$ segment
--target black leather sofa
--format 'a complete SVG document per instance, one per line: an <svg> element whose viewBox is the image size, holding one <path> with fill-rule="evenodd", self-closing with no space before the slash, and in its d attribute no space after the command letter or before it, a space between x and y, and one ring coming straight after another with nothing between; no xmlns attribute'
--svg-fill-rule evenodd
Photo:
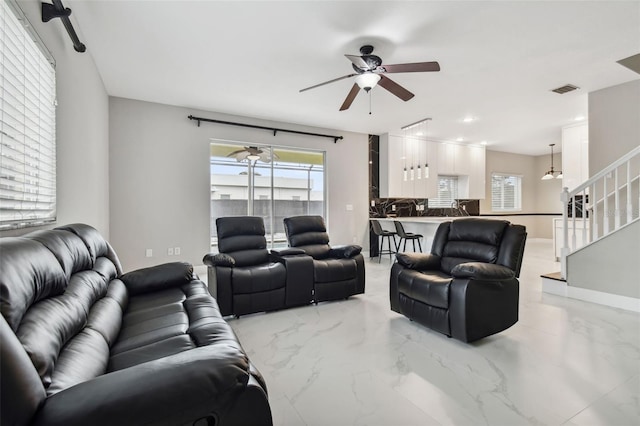
<svg viewBox="0 0 640 426"><path fill-rule="evenodd" d="M331 247L324 220L321 216L295 216L284 219L285 230L290 247L301 249L308 255L313 258L313 277L314 299L316 303L322 301L345 299L352 295L365 293L365 276L364 259L361 253L362 248L357 245L347 245Z"/></svg>
<svg viewBox="0 0 640 426"><path fill-rule="evenodd" d="M215 300L187 263L170 263L123 274L116 253L96 230L86 225L76 224L49 230L33 232L21 237L0 238L0 295L1 425L6 426L17 425L205 425L272 425L265 383L246 355L229 325L222 318Z"/></svg>
<svg viewBox="0 0 640 426"><path fill-rule="evenodd" d="M275 250L270 254L266 248L265 230L263 218L255 216L217 217L216 222L219 254L210 253L204 256L203 261L208 267L208 283L210 292L215 296L219 304L222 315L233 315L238 316L258 312L276 310L310 303L313 298L312 263L310 258L300 249Z"/></svg>
<svg viewBox="0 0 640 426"><path fill-rule="evenodd" d="M471 342L504 330L518 321L519 276L527 233L524 226L511 224L506 221L471 218L442 223L436 232L430 254L414 253L400 253L396 255L398 261L392 267L390 277L390 304L392 310L436 331L464 342Z"/></svg>

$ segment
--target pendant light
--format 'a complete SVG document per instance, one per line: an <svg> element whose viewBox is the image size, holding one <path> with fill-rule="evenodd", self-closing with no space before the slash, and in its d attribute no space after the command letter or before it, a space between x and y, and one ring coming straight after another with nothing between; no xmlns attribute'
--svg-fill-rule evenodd
<svg viewBox="0 0 640 426"><path fill-rule="evenodd" d="M562 179L563 177L562 171L556 171L554 170L553 159L553 148L556 144L549 144L549 145L551 149L551 165L549 170L542 176L541 180L548 180L556 178L557 179Z"/></svg>

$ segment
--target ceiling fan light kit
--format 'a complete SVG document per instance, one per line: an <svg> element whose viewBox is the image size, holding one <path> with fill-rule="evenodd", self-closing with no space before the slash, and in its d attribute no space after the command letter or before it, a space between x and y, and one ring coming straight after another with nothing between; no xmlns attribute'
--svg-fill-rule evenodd
<svg viewBox="0 0 640 426"><path fill-rule="evenodd" d="M404 101L407 101L415 95L385 75L389 73L424 72L436 72L441 70L438 62L427 62L387 65L383 65L382 59L378 56L372 54L374 48L370 45L365 45L360 48L361 56L345 54L345 57L352 62L352 67L355 72L350 74L320 83L300 90L302 92L352 77L356 77L355 82L344 101L339 110L343 111L349 108L357 95L360 89L368 92L377 85L378 85Z"/></svg>
<svg viewBox="0 0 640 426"><path fill-rule="evenodd" d="M357 76L355 80L356 84L362 89L368 92L375 87L381 78L381 76L377 74L371 73L365 73Z"/></svg>

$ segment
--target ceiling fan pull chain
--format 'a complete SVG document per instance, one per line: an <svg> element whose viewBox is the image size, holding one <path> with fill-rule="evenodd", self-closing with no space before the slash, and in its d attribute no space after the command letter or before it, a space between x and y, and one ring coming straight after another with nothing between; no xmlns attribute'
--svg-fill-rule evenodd
<svg viewBox="0 0 640 426"><path fill-rule="evenodd" d="M371 91L370 89L368 93L369 95L369 115L371 115Z"/></svg>

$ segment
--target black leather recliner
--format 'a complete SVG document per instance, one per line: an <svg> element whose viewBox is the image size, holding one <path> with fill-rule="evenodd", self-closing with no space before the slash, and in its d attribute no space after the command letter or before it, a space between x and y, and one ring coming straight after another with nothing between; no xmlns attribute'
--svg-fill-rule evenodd
<svg viewBox="0 0 640 426"><path fill-rule="evenodd" d="M471 342L504 330L518 321L519 276L527 233L524 226L511 224L507 221L471 218L442 223L435 233L431 254L413 253L399 253L390 274L390 304L393 311L400 313L417 322L441 333L465 342Z"/></svg>
<svg viewBox="0 0 640 426"><path fill-rule="evenodd" d="M360 253L362 249L359 245L349 245L330 247L329 238L323 218L319 216L297 216L284 219L284 225L290 247L301 249L308 255L313 258L313 275L314 297L315 302L341 299L345 299L352 295L365 293L365 279L364 258Z"/></svg>
<svg viewBox="0 0 640 426"><path fill-rule="evenodd" d="M208 285L211 293L217 300L222 315L233 315L238 316L253 313L281 309L310 303L312 299L311 265L308 258L302 250L292 249L282 250L276 255L270 255L266 247L265 230L263 218L255 216L238 216L234 217L221 217L216 220L219 254L206 254L203 261L208 267Z"/></svg>

